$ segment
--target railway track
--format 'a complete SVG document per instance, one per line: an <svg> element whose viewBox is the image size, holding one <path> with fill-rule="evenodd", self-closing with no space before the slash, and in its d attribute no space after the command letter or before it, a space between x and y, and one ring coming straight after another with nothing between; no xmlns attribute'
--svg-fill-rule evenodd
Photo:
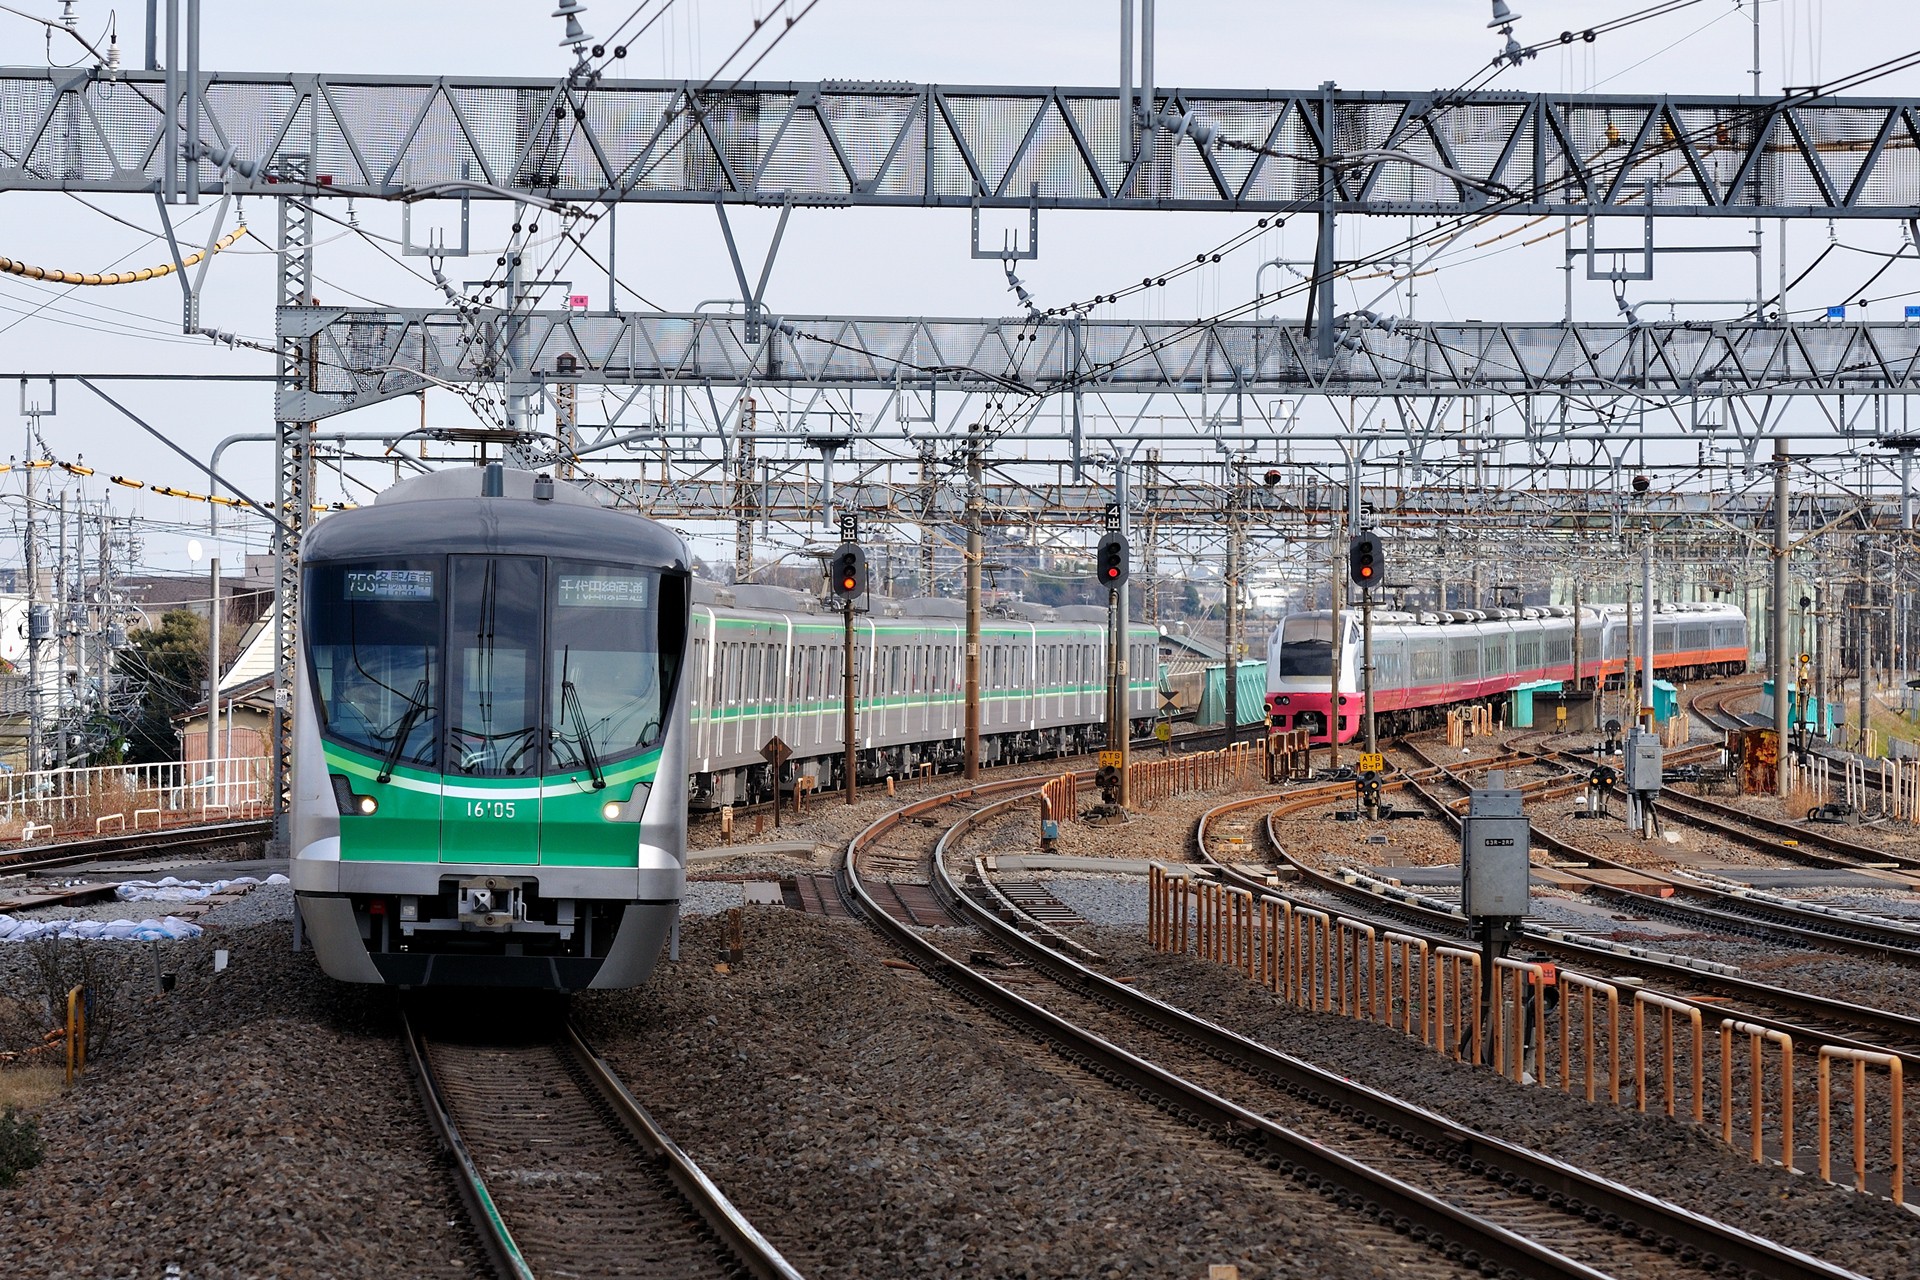
<svg viewBox="0 0 1920 1280"><path fill-rule="evenodd" d="M1471 1268L1531 1276L1682 1275L1709 1273L1722 1263L1759 1276L1835 1276L1849 1273L1452 1122L1387 1094L1353 1083L1156 1001L1029 937L999 919L999 904L980 883L963 889L947 868L955 846L972 825L1026 799L1017 784L997 782L951 794L963 807L903 833L902 825L925 821L945 798L921 800L876 823L853 841L838 872L849 902L931 976L1098 1074L1402 1234L1427 1243ZM959 957L906 922L873 889L874 870L896 877L904 859L925 856L924 873L946 907L992 942L991 951L968 942Z"/></svg>
<svg viewBox="0 0 1920 1280"><path fill-rule="evenodd" d="M1757 897L1695 878L1666 873L1623 862L1571 842L1535 826L1534 841L1563 859L1556 871L1584 882L1588 892L1632 904L1642 914L1724 932L1920 967L1920 929L1862 914L1810 909L1773 896ZM1732 824L1693 816L1668 805L1665 810L1682 820L1769 855L1775 854L1776 843ZM1630 885L1613 884L1582 872L1581 865L1628 873L1643 881L1662 886L1675 896L1669 899ZM1835 859L1816 863L1854 869L1882 866ZM1449 769L1437 776L1464 792L1468 784ZM1458 827L1457 805L1444 804L1448 820Z"/></svg>
<svg viewBox="0 0 1920 1280"><path fill-rule="evenodd" d="M456 1178L472 1224L501 1280L572 1276L672 1280L746 1276L761 1280L800 1280L800 1276L657 1124L569 1024L552 1039L499 1043L428 1034L410 1018L405 1031L413 1066L434 1127L453 1156Z"/></svg>
<svg viewBox="0 0 1920 1280"><path fill-rule="evenodd" d="M217 844L266 839L272 832L272 820L251 820L186 827L178 827L144 833L125 833L0 852L0 874L31 873L122 856L144 855L202 848Z"/></svg>
<svg viewBox="0 0 1920 1280"><path fill-rule="evenodd" d="M1660 981L1662 993L1699 1008L1710 1024L1731 1017L1792 1035L1797 1043L1824 1043L1898 1055L1909 1068L1920 1067L1920 1018L1743 978L1725 966L1674 956L1660 956L1645 948L1606 944L1559 928L1542 928L1536 922L1523 926L1526 946L1586 972L1623 974ZM1460 947L1470 934L1463 916L1412 893L1394 890L1390 896L1326 873L1287 853L1275 824L1290 813L1343 798L1347 787L1311 788L1275 807L1272 797L1245 798L1215 808L1199 819L1197 841L1201 859L1224 881L1263 895L1276 893L1261 876L1243 870L1244 856L1231 863L1215 856L1209 828L1233 815L1257 823L1275 857L1314 890L1357 907L1342 913L1361 921L1427 938L1432 943ZM1263 822L1246 811L1270 807ZM1302 902L1306 906L1322 909L1322 903Z"/></svg>

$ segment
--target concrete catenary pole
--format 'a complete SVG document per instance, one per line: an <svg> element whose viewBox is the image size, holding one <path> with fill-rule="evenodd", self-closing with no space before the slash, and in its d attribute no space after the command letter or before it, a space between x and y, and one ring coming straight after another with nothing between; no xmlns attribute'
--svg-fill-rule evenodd
<svg viewBox="0 0 1920 1280"><path fill-rule="evenodd" d="M967 448L966 549L966 618L964 703L965 707L965 750L964 777L968 780L978 779L981 762L981 692L980 683L982 518L982 465L978 439L970 436Z"/></svg>
<svg viewBox="0 0 1920 1280"><path fill-rule="evenodd" d="M1788 789L1791 767L1787 733L1789 712L1787 686L1789 668L1786 661L1789 557L1789 464L1788 443L1783 439L1776 439L1774 453L1775 478L1774 511L1775 518L1774 575L1772 599L1772 632L1769 643L1769 665L1774 685L1773 718L1778 744L1776 783L1778 793L1784 798Z"/></svg>

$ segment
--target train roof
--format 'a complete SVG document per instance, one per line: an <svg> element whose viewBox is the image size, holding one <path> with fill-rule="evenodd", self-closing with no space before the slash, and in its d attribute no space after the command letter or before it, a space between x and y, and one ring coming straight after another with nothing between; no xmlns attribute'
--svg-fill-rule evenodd
<svg viewBox="0 0 1920 1280"><path fill-rule="evenodd" d="M1431 610L1411 611L1376 609L1374 615L1375 624L1435 626L1559 619L1572 619L1574 611L1571 607L1555 605L1518 608ZM1676 602L1656 605L1656 619L1673 619L1690 616L1706 619L1744 619L1744 615L1736 606L1718 602ZM1625 617L1628 607L1624 604L1582 605L1579 613L1584 624ZM1281 625L1291 618L1328 619L1332 616L1328 610L1288 612L1283 618ZM1350 607L1342 612L1358 621L1359 609Z"/></svg>
<svg viewBox="0 0 1920 1280"><path fill-rule="evenodd" d="M408 479L382 492L372 505L317 520L303 542L302 558L316 560L456 553L561 555L687 571L692 560L682 539L666 527L636 513L609 509L575 487L519 470L492 467L451 468ZM499 479L499 496L484 493L490 471Z"/></svg>

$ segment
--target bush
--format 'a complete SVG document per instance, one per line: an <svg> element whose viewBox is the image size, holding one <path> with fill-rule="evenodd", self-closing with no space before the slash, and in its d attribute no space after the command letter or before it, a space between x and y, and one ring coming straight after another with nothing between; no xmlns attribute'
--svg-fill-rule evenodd
<svg viewBox="0 0 1920 1280"><path fill-rule="evenodd" d="M40 1164L45 1154L35 1120L22 1116L11 1106L0 1117L0 1188L10 1187L19 1174Z"/></svg>

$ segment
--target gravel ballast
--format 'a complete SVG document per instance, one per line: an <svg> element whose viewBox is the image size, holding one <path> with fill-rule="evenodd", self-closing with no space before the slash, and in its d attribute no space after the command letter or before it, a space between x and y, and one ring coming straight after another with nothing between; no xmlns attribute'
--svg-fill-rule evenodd
<svg viewBox="0 0 1920 1280"><path fill-rule="evenodd" d="M46 1159L0 1193L0 1255L7 1273L54 1277L160 1277L172 1263L193 1280L251 1280L256 1277L475 1277L485 1274L406 1070L390 992L332 982L289 946L290 889L262 888L208 915L205 937L159 947L162 968L179 975L174 993L154 997L152 954L143 943L63 943L75 966L84 947L94 965L123 975L121 994L103 1009L109 1037L77 1087L46 1104L37 1117ZM29 943L0 948L0 998L31 1004L42 992ZM213 973L214 949L229 951L228 969Z"/></svg>

